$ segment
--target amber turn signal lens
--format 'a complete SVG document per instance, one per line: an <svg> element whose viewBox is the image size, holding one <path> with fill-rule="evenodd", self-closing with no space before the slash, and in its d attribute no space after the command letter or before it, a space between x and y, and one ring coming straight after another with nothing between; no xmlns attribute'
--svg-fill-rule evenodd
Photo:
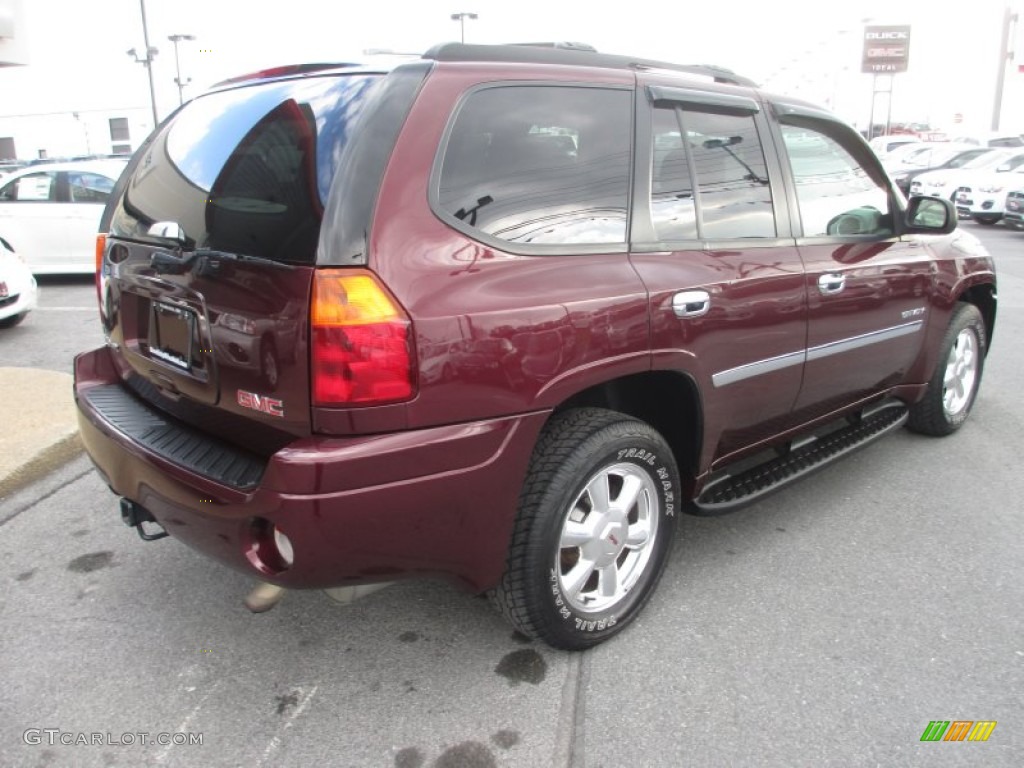
<svg viewBox="0 0 1024 768"><path fill-rule="evenodd" d="M98 301L102 304L101 287L101 281L103 258L106 250L107 234L101 233L96 235L95 252L95 281Z"/></svg>
<svg viewBox="0 0 1024 768"><path fill-rule="evenodd" d="M375 405L409 400L413 394L413 377L410 322L405 313L372 273L360 270L328 269L317 271L314 280L311 311L312 381L313 404L322 406Z"/></svg>

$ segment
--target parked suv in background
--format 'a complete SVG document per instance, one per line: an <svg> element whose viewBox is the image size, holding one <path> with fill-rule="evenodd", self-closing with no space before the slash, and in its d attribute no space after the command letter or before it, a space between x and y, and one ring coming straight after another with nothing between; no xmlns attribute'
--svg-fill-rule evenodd
<svg viewBox="0 0 1024 768"><path fill-rule="evenodd" d="M733 73L560 48L451 45L402 63L278 70L234 81L186 104L140 149L112 195L96 250L104 346L75 359L75 392L83 443L120 502L123 520L149 539L166 533L274 587L258 590L255 608L267 608L285 587L352 588L410 577L441 576L492 598L515 627L560 648L585 648L620 632L648 600L669 555L680 513L717 514L737 508L905 423L925 434L946 435L962 425L976 396L997 310L993 262L975 238L959 231L949 200L903 199L859 134L817 106L760 92ZM266 329L276 348L275 379L230 354L230 344Z"/></svg>
<svg viewBox="0 0 1024 768"><path fill-rule="evenodd" d="M903 162L892 164L883 159L883 163L896 185L904 194L909 195L912 182L923 173L938 170L957 169L978 158L995 150L987 148L942 144L930 148L926 148L907 157Z"/></svg>
<svg viewBox="0 0 1024 768"><path fill-rule="evenodd" d="M1005 202L1009 191L1024 186L1024 163L1010 171L975 174L961 183L957 190L956 207L959 217L969 218L983 225L993 225L1003 218Z"/></svg>
<svg viewBox="0 0 1024 768"><path fill-rule="evenodd" d="M910 195L933 196L948 199L955 204L961 186L973 187L979 179L986 178L992 173L1006 173L1024 164L1024 149L996 149L988 153L976 157L959 168L931 171L918 175L910 184Z"/></svg>

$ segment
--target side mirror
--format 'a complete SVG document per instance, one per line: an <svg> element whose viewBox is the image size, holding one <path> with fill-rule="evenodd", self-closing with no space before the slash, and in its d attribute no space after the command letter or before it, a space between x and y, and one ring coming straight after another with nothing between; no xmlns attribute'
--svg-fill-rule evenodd
<svg viewBox="0 0 1024 768"><path fill-rule="evenodd" d="M935 197L915 196L910 198L904 221L904 232L910 234L914 233L925 234L948 234L955 230L957 225L957 216L955 208L950 201Z"/></svg>

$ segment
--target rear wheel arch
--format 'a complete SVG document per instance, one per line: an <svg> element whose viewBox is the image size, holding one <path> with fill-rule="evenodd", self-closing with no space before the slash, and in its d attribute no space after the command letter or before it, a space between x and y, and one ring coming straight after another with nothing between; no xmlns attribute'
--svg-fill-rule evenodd
<svg viewBox="0 0 1024 768"><path fill-rule="evenodd" d="M635 418L646 423L662 435L671 448L681 475L684 495L692 493L700 462L700 452L703 439L702 403L699 390L692 378L684 373L672 371L653 371L614 379L580 391L557 406L551 417L569 409L589 407L610 410Z"/></svg>

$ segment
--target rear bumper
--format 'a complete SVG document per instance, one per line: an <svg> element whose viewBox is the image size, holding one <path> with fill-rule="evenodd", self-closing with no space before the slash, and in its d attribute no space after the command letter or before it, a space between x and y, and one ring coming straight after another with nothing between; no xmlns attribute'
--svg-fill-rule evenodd
<svg viewBox="0 0 1024 768"><path fill-rule="evenodd" d="M312 437L298 440L267 458L257 481L241 485L224 483L225 473L205 472L201 466L156 450L89 392L120 384L106 348L79 355L75 361L75 396L81 435L89 456L114 492L145 507L170 535L223 563L261 579L292 588L324 588L423 575L448 577L477 592L495 586L503 571L520 489L536 438L548 414L541 413L381 435L346 438ZM286 570L271 569L254 554L253 532L269 524L288 536L295 561ZM133 408L151 411L152 418L174 425L174 420L143 401L133 398ZM195 435L197 430L180 423L181 433Z"/></svg>

